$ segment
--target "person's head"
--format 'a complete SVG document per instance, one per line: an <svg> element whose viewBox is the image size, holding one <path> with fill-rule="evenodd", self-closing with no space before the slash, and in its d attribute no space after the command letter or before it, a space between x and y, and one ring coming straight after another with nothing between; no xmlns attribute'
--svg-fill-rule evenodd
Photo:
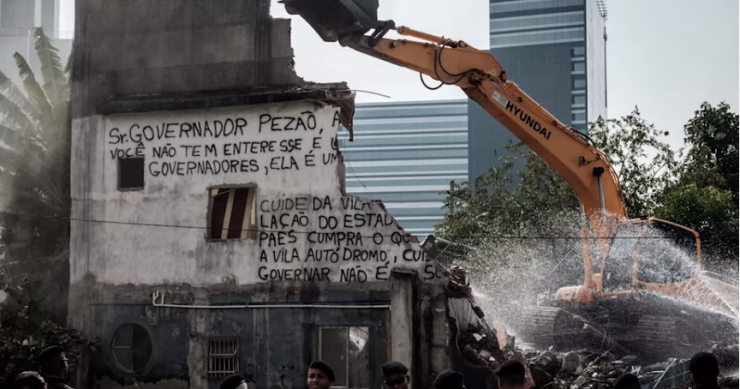
<svg viewBox="0 0 740 389"><path fill-rule="evenodd" d="M329 389L335 380L335 376L333 370L329 365L322 361L313 361L309 367L307 378L307 384L309 389Z"/></svg>
<svg viewBox="0 0 740 389"><path fill-rule="evenodd" d="M641 385L639 381L638 377L632 374L627 373L620 376L616 381L614 385L613 389L641 389Z"/></svg>
<svg viewBox="0 0 740 389"><path fill-rule="evenodd" d="M229 376L222 380L219 389L247 389L248 387L243 377L239 374L235 374Z"/></svg>
<svg viewBox="0 0 740 389"><path fill-rule="evenodd" d="M37 372L33 371L26 371L19 374L15 381L14 389L48 389L45 381Z"/></svg>
<svg viewBox="0 0 740 389"><path fill-rule="evenodd" d="M713 354L705 352L699 352L692 357L689 363L689 371L690 371L694 382L699 384L713 382L717 382L719 374L719 365L717 359Z"/></svg>
<svg viewBox="0 0 740 389"><path fill-rule="evenodd" d="M55 346L51 346L43 350L40 356L40 370L43 375L51 376L63 379L67 377L69 367L68 365L68 361L61 347Z"/></svg>
<svg viewBox="0 0 740 389"><path fill-rule="evenodd" d="M440 373L435 379L433 383L433 389L465 389L463 377L461 373L455 370L449 369Z"/></svg>
<svg viewBox="0 0 740 389"><path fill-rule="evenodd" d="M525 387L525 368L519 361L513 360L508 360L500 365L496 371L496 375L498 383L498 388L503 389L520 389Z"/></svg>
<svg viewBox="0 0 740 389"><path fill-rule="evenodd" d="M387 389L407 389L410 381L410 377L408 373L408 368L400 362L394 362L396 361L387 363L381 367L384 379L383 387Z"/></svg>

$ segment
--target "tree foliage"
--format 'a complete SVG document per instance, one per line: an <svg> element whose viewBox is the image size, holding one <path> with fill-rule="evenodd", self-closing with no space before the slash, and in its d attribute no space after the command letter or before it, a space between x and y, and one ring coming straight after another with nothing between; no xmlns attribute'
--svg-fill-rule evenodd
<svg viewBox="0 0 740 389"><path fill-rule="evenodd" d="M702 240L702 250L705 254L705 261L711 265L736 264L739 256L738 249L738 114L731 111L729 105L723 102L714 107L705 101L684 127L685 142L689 149L685 158L681 163L678 179L662 193L661 203L655 210L656 216L670 220L694 229L699 233Z"/></svg>
<svg viewBox="0 0 740 389"><path fill-rule="evenodd" d="M675 172L679 164L678 154L662 139L670 134L666 131L661 132L653 125L640 116L639 108L635 107L631 113L621 118L605 120L601 117L591 124L589 134L595 146L605 154L616 171L625 197L626 206L628 213L631 217L637 217L648 214L655 206L661 193L675 180L676 176Z"/></svg>
<svg viewBox="0 0 740 389"><path fill-rule="evenodd" d="M0 131L0 208L4 213L0 219L0 224L3 229L2 242L11 248L8 255L15 261L52 256L66 250L68 243L68 221L70 209L69 182L70 128L68 83L71 68L63 69L56 49L40 27L34 33L36 40L35 48L40 61L43 84L41 86L25 58L18 53L14 54L25 94L4 74L0 71L0 113L3 117ZM26 215L44 215L46 218L31 218Z"/></svg>
<svg viewBox="0 0 740 389"><path fill-rule="evenodd" d="M738 175L740 170L738 163L740 157L738 153L738 114L730 111L730 106L723 102L714 107L705 101L694 116L684 127L685 141L690 148L681 170L681 184L686 185L694 182L699 187L713 186L733 193L736 201L738 194Z"/></svg>
<svg viewBox="0 0 740 389"><path fill-rule="evenodd" d="M676 188L667 193L661 205L657 208L655 213L657 217L676 222L694 229L699 233L702 241L702 249L708 256L709 262L714 262L723 257L737 262L738 237L739 233L738 226L740 222L737 203L734 201L732 192L712 186L701 187L694 183Z"/></svg>
<svg viewBox="0 0 740 389"><path fill-rule="evenodd" d="M0 373L0 387L5 387L21 372L27 370L37 370L39 353L45 348L54 345L58 345L64 349L72 371L80 364L86 351L92 351L97 345L96 341L89 341L80 332L68 328L48 319L48 315L40 303L45 296L46 292L41 281L30 277L25 277L20 280L13 280L5 274L0 274L0 294L3 299L0 309Z"/></svg>
<svg viewBox="0 0 740 389"><path fill-rule="evenodd" d="M15 52L14 57L22 84L22 90L0 71L0 225L2 232L0 247L1 268L0 275L0 295L6 297L0 306L0 365L4 379L10 379L22 369L37 369L37 353L44 347L54 344L61 345L68 354L72 365L77 363L84 348L89 345L78 332L64 326L69 278L69 258L68 254L70 202L69 186L70 136L69 93L71 67L63 68L57 50L40 27L34 31L35 47L41 66L41 84L24 57Z"/></svg>

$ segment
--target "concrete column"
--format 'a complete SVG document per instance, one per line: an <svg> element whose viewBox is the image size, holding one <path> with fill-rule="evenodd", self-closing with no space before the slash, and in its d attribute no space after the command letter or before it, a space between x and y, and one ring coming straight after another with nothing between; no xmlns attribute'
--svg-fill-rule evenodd
<svg viewBox="0 0 740 389"><path fill-rule="evenodd" d="M392 271L390 279L390 304L391 302L390 315L391 349L391 359L402 363L412 370L413 364L413 309L414 305L413 296L413 282L416 276L416 274L398 271Z"/></svg>
<svg viewBox="0 0 740 389"><path fill-rule="evenodd" d="M208 358L207 354L208 346L208 338L209 332L208 325L211 311L207 309L194 309L190 311L190 343L188 359L189 383L189 388L208 388L208 375L205 358ZM207 296L201 290L195 290L193 304L199 304L206 305L210 303Z"/></svg>

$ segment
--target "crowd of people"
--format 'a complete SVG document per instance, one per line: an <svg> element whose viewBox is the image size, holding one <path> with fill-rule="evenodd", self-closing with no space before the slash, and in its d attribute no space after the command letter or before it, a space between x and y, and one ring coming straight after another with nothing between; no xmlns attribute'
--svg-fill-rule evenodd
<svg viewBox="0 0 740 389"><path fill-rule="evenodd" d="M694 355L689 363L690 378L686 388L697 389L719 389L718 378L720 373L718 361L712 353L701 352ZM519 354L517 358L502 363L495 372L498 389L530 389L534 387L534 383L524 360ZM411 382L411 376L407 367L399 362L389 362L381 367L383 378L382 389L408 389ZM308 389L329 389L334 386L335 376L333 369L326 363L322 361L314 361L308 367L306 384ZM466 389L463 374L453 369L448 369L437 375L432 385L434 389ZM637 376L628 373L621 376L615 381L613 389L643 389ZM239 374L225 378L220 385L220 389L248 389L247 381Z"/></svg>
<svg viewBox="0 0 740 389"><path fill-rule="evenodd" d="M60 347L53 346L43 350L40 356L39 371L25 371L18 376L15 383L16 389L72 389L67 383L69 368L66 356ZM718 361L712 353L701 352L694 355L689 363L690 379L686 386L692 389L719 389L718 378L720 373ZM498 389L532 389L534 384L524 358L518 353L514 359L502 363L495 372ZM383 378L382 389L409 389L411 378L408 367L399 362L388 362L381 367ZM308 368L306 378L307 389L331 389L336 379L333 369L324 361L313 361ZM437 375L433 383L433 389L466 389L463 375L456 370L448 369ZM632 374L624 374L615 381L613 389L642 389L638 377ZM249 389L246 380L238 373L224 379L220 385L220 389Z"/></svg>
<svg viewBox="0 0 740 389"><path fill-rule="evenodd" d="M63 349L57 346L52 346L43 350L39 358L39 371L26 371L21 373L17 378L15 384L15 388L30 389L73 389L67 385L67 380L69 372L69 364Z"/></svg>

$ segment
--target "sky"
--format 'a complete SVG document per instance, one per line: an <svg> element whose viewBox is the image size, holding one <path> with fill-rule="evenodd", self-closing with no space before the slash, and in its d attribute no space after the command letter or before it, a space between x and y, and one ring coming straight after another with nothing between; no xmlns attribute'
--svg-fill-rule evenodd
<svg viewBox="0 0 740 389"><path fill-rule="evenodd" d="M644 118L663 131L669 131L668 141L675 149L683 145L683 126L705 100L715 105L722 101L728 102L734 112L738 112L740 79L739 48L739 0L606 0L609 12L607 23L607 63L608 117L620 117L628 114L637 106ZM357 102L436 100L466 97L459 88L447 85L433 92L422 86L415 72L369 57L334 43L324 43L301 17L288 15L278 0L272 0L271 16L292 19L292 41L297 73L306 80L317 82L333 82L346 81L352 89L376 92L390 97L358 92ZM415 29L464 41L479 49L488 49L488 2L484 0L457 0L452 3L448 0L380 0L379 18L393 19L397 25L406 25ZM74 30L73 0L61 0L61 31Z"/></svg>

